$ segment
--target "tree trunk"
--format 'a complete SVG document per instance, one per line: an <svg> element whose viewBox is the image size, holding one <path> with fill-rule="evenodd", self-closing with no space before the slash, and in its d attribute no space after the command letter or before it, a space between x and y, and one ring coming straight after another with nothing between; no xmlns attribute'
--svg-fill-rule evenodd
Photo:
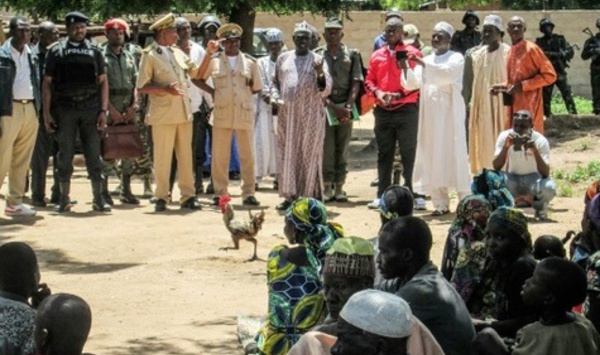
<svg viewBox="0 0 600 355"><path fill-rule="evenodd" d="M252 1L240 1L237 6L233 8L230 14L229 21L237 24L241 26L243 30L241 41L241 50L245 53L252 53L253 45L253 33L256 15L255 8L256 0Z"/></svg>

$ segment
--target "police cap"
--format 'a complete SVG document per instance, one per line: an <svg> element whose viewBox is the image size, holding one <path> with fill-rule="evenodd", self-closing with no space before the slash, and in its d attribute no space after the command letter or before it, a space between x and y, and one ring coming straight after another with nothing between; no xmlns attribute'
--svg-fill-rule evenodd
<svg viewBox="0 0 600 355"><path fill-rule="evenodd" d="M157 31L168 28L175 28L175 17L173 13L169 13L152 24L149 28L152 31Z"/></svg>
<svg viewBox="0 0 600 355"><path fill-rule="evenodd" d="M87 24L88 22L89 24L89 18L85 15L82 13L78 11L72 11L74 12L69 12L65 17L65 23L68 25L72 23L78 23L82 22Z"/></svg>
<svg viewBox="0 0 600 355"><path fill-rule="evenodd" d="M545 26L551 26L553 28L555 27L554 23L548 18L544 18L540 20L539 24L539 28L540 30Z"/></svg>
<svg viewBox="0 0 600 355"><path fill-rule="evenodd" d="M238 25L234 23L227 23L219 28L216 33L218 38L221 39L240 39L243 32L242 28Z"/></svg>

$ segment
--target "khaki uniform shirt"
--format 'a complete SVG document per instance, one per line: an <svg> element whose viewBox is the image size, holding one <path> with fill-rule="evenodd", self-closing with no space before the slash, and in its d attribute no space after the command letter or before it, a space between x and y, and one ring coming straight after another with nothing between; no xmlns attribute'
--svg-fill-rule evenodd
<svg viewBox="0 0 600 355"><path fill-rule="evenodd" d="M354 81L359 81L364 82L364 79L360 62L357 57L358 53L354 55L349 48L344 45L343 44L335 59L325 46L315 49L315 53L322 55L327 64L332 80L332 90L329 99L335 103L345 103L350 95L351 89Z"/></svg>
<svg viewBox="0 0 600 355"><path fill-rule="evenodd" d="M183 90L185 94L184 96L175 96L170 94L154 95L149 95L149 106L146 114L147 124L152 125L177 124L192 121L192 112L188 92L186 74L195 77L199 68L179 49L175 47L168 47L166 50L155 42L143 50L137 84L137 88L142 88L148 84L159 87L166 87L175 82L179 84L179 88Z"/></svg>
<svg viewBox="0 0 600 355"><path fill-rule="evenodd" d="M237 58L236 68L232 70L227 56L223 52L216 58L211 59L209 66L203 77L204 80L212 78L215 91L214 100L214 117L213 126L217 128L238 129L251 129L254 127L255 107L253 92L262 90L262 81L257 63L255 60L240 52Z"/></svg>
<svg viewBox="0 0 600 355"><path fill-rule="evenodd" d="M122 113L126 111L133 104L134 92L138 74L135 59L132 55L123 48L120 55L114 54L108 45L104 48L104 52L106 63L106 73L109 86L109 100L116 110Z"/></svg>

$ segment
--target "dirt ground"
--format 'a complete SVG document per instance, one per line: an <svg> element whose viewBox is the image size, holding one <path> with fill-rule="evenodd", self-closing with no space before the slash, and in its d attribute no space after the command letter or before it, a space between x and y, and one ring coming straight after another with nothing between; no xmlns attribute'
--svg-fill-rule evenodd
<svg viewBox="0 0 600 355"><path fill-rule="evenodd" d="M53 292L65 292L80 295L90 303L94 317L92 331L85 350L98 354L242 354L236 336L236 315L241 314L262 315L267 307L264 261L246 262L252 253L252 244L243 242L239 251L222 251L218 249L232 244L217 209L208 206L208 196L203 196L204 209L199 212L181 212L177 204L171 204L167 213L155 214L147 199L138 207L123 206L117 203L111 215L91 212L91 189L83 168L78 168L73 181L72 198L80 200L71 213L58 216L50 208L41 209L35 219L13 219L0 215L0 243L19 240L29 243L36 251L41 265L42 281L48 283ZM375 190L368 184L376 175L373 152L364 147L372 135L372 118L368 117L354 127L357 139L353 143L352 163L347 185L350 203L327 205L331 216L345 227L348 236L374 237L379 227L379 215L365 206L375 195ZM552 166L568 171L595 158L600 150L598 139L600 130L586 128L571 132L557 129L552 140ZM550 234L562 236L570 229L578 229L582 207L583 184L578 184L572 198L557 197L550 206L550 223L531 222L530 229L533 235ZM282 235L283 217L273 207L281 201L268 180L257 194L266 213L266 221L259 237L259 256L265 259L271 247L286 242ZM428 211L415 213L429 222L434 234L433 261L439 263L445 236L453 215L437 218L430 217L431 204ZM237 218L247 218L248 214L241 206L239 182L230 188ZM139 180L134 184L134 192L141 194L142 186ZM533 210L527 208L526 213L532 218Z"/></svg>

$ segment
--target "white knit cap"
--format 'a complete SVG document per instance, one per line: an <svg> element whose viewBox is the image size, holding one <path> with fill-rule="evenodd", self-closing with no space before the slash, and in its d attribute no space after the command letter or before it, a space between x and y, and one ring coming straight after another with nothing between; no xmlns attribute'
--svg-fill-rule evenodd
<svg viewBox="0 0 600 355"><path fill-rule="evenodd" d="M504 28L502 18L497 15L493 14L486 16L483 21L483 25L491 25L497 28L498 28L499 31L504 32Z"/></svg>
<svg viewBox="0 0 600 355"><path fill-rule="evenodd" d="M442 21L436 24L434 28L434 31L442 31L448 33L450 37L452 37L454 33L454 28L449 23Z"/></svg>
<svg viewBox="0 0 600 355"><path fill-rule="evenodd" d="M280 30L276 28L270 28L266 33L266 38L268 43L275 42L283 42L283 32Z"/></svg>
<svg viewBox="0 0 600 355"><path fill-rule="evenodd" d="M369 289L358 292L351 296L340 312L340 317L353 326L372 334L388 338L404 338L410 336L412 327L412 313L410 307L406 301L396 295L378 290Z"/></svg>

